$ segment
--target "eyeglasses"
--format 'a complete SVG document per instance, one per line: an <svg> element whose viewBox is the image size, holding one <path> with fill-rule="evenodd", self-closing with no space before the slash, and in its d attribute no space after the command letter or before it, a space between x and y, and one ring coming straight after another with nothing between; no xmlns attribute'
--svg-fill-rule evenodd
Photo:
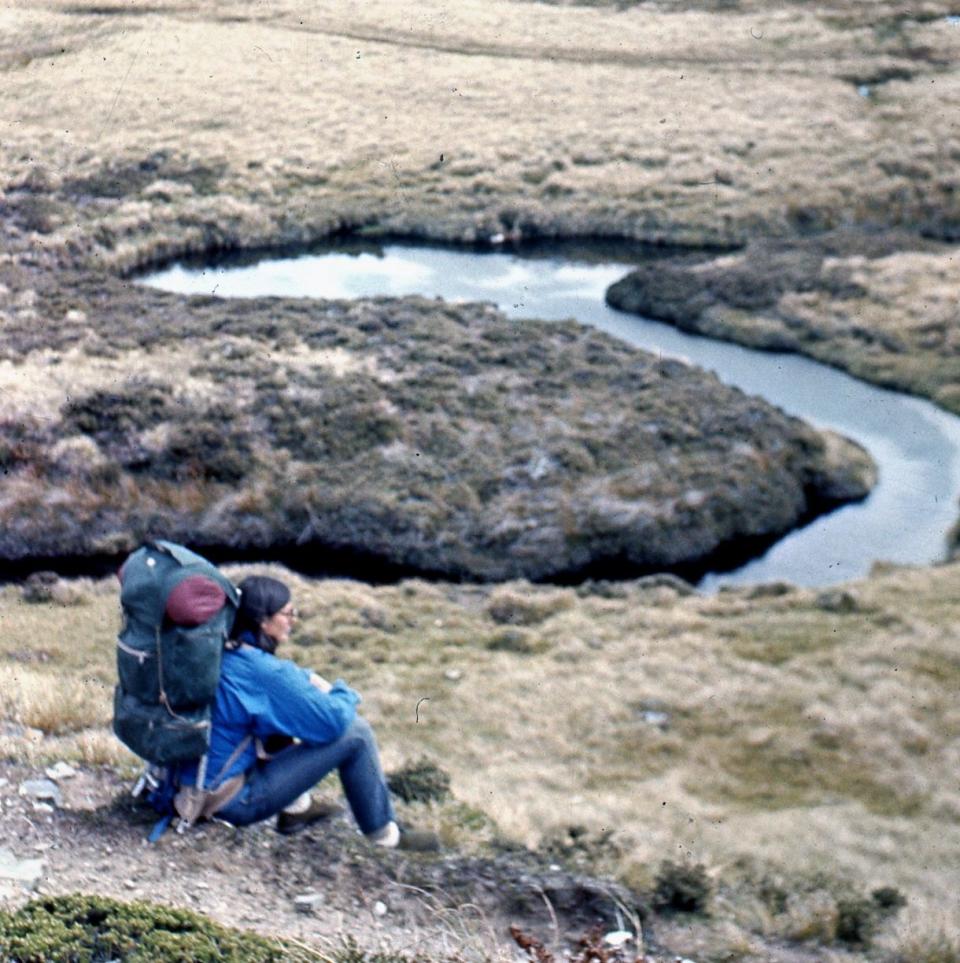
<svg viewBox="0 0 960 963"><path fill-rule="evenodd" d="M295 620L299 618L299 613L298 609L294 607L280 609L276 614L292 620Z"/></svg>

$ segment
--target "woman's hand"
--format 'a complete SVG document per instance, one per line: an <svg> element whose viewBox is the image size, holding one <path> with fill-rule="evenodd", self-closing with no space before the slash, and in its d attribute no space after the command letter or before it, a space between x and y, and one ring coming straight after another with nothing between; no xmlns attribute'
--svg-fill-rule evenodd
<svg viewBox="0 0 960 963"><path fill-rule="evenodd" d="M311 684L325 693L329 693L332 687L330 683L318 674L314 672L312 672L309 680Z"/></svg>

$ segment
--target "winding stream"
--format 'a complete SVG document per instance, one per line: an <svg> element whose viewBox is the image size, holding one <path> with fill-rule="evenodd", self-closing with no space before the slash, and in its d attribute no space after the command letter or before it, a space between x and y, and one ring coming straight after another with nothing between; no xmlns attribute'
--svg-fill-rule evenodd
<svg viewBox="0 0 960 963"><path fill-rule="evenodd" d="M232 297L279 296L331 298L418 294L456 300L493 300L510 317L555 320L573 317L646 350L684 360L715 372L725 382L762 397L791 414L854 439L869 451L879 467L879 483L865 502L840 508L785 536L760 557L734 571L707 575L699 586L708 592L725 583L755 583L783 580L806 586L821 586L864 576L876 560L925 565L945 558L947 533L957 519L960 488L960 419L923 400L868 385L844 373L796 355L761 352L680 332L672 327L611 309L603 302L606 288L630 269L629 261L520 256L510 253L483 253L390 243L380 248L352 253L336 250L260 261L193 268L179 264L142 279L143 283L174 292Z"/></svg>

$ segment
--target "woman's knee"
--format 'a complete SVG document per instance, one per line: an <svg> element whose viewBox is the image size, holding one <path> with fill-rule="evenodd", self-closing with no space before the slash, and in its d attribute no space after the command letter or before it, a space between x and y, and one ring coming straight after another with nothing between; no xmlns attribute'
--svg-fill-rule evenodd
<svg viewBox="0 0 960 963"><path fill-rule="evenodd" d="M375 738L371 725L363 718L357 715L345 732L343 738L351 739L375 745Z"/></svg>

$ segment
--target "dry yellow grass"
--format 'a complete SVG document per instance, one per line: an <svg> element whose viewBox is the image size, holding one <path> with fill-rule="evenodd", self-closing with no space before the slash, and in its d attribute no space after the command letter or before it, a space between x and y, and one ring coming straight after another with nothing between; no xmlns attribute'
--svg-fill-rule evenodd
<svg viewBox="0 0 960 963"><path fill-rule="evenodd" d="M321 12L277 2L253 14L247 5L168 5L138 16L83 16L62 7L21 2L4 14L11 47L27 49L44 36L60 43L54 54L7 68L0 110L10 132L0 155L7 186L39 173L54 182L97 175L105 165L135 165L158 150L172 151L194 165L217 169L215 194L182 179L176 187L148 183L91 211L65 210L56 229L37 239L45 249L95 247L82 257L125 267L176 249L204 246L204 221L242 243L313 234L353 211L366 211L387 227L456 236L501 228L501 218L528 219L549 231L610 233L677 241L740 239L760 225L783 230L802 207L856 219L897 191L905 175L877 166L892 159L921 171L909 182L924 200L944 175L937 160L958 149L955 135L937 121L939 110L917 110L916 96L935 97L942 110L954 100L954 75L937 74L936 94L927 94L929 65L906 34L876 37L870 20L842 27L805 9L715 13L545 7L499 0L458 4L424 3L327 4ZM859 97L850 79L895 68L922 73L923 80L888 84L878 104ZM949 55L952 40L930 30L929 56Z"/></svg>
<svg viewBox="0 0 960 963"><path fill-rule="evenodd" d="M254 9L239 3L106 4L95 7L19 0L0 13L0 117L6 132L0 151L0 192L11 205L4 252L15 262L76 264L127 270L189 251L307 241L345 227L377 225L379 229L462 241L512 230L549 235L597 234L685 244L741 242L751 237L846 225L903 226L951 239L959 229L955 166L960 140L947 119L960 103L959 31L946 21L949 3L901 4L713 4L552 5L504 0L441 2L330 3L309 12L285 0ZM803 295L782 308L816 327L818 338L802 349L876 379L897 382L955 408L960 385L955 370L924 378L954 326L924 292L942 286L947 257L890 259L857 272L868 294L839 305ZM850 358L849 327L859 325L904 343L900 349L859 367ZM60 319L31 313L29 281L13 277L0 292L0 314L56 325ZM724 324L733 335L750 340L755 318Z"/></svg>
<svg viewBox="0 0 960 963"><path fill-rule="evenodd" d="M533 844L573 824L614 829L619 848L600 863L635 883L649 882L651 871L666 857L702 859L721 879L746 854L796 878L818 872L853 878L864 886L898 885L912 898L901 931L928 933L926 913L957 933L955 847L960 844L960 792L947 775L957 770L960 720L954 697L960 669L960 564L925 570L894 570L849 587L854 612L830 612L810 590L756 598L741 590L706 598L628 584L602 594L564 592L517 583L493 590L413 581L379 589L344 580L312 582L273 568L292 583L303 617L289 654L331 677L341 674L365 694L364 711L377 728L388 769L426 753L452 774L455 797L468 808L437 812L440 831L468 846L489 835L482 811L508 835ZM87 586L85 606L24 605L12 586L0 592L5 718L69 736L26 748L30 758L110 758L99 727L107 716L117 599L112 581ZM775 924L779 935L830 923L802 901ZM744 904L729 919L746 934L770 929ZM506 603L521 609L524 625L503 622ZM42 650L51 655L21 671L23 653ZM85 721L90 727L86 742L74 729Z"/></svg>

